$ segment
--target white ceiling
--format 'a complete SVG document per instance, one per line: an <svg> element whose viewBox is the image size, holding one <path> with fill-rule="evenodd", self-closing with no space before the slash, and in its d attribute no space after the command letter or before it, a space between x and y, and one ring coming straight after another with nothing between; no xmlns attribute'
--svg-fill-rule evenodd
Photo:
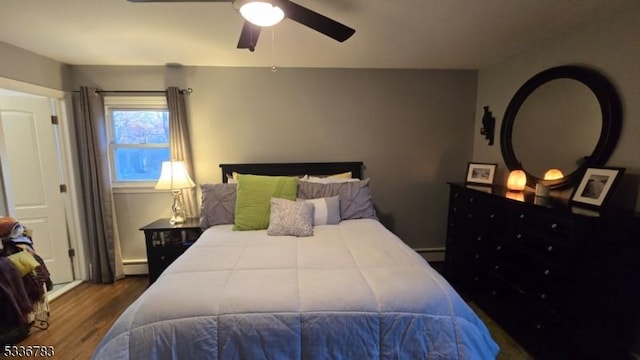
<svg viewBox="0 0 640 360"><path fill-rule="evenodd" d="M557 35L587 21L609 4L611 0L300 0L293 1L356 29L356 33L342 44L289 19L270 29L263 29L255 53L235 48L244 21L229 3L130 3L125 0L0 0L0 41L13 45L67 64L96 65L155 65L176 64L196 66L252 66L370 68L411 68L478 69L533 43Z"/></svg>

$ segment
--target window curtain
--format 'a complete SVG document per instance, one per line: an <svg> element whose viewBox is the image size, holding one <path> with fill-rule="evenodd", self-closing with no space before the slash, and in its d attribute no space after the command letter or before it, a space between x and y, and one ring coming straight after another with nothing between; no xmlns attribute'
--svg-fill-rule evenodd
<svg viewBox="0 0 640 360"><path fill-rule="evenodd" d="M82 201L86 227L86 240L89 250L90 276L93 283L112 283L124 276L124 272L116 224L116 220L110 181L108 154L107 126L105 116L103 95L94 88L81 87L79 92L74 92L73 103L75 134L77 145Z"/></svg>
<svg viewBox="0 0 640 360"><path fill-rule="evenodd" d="M188 120L185 99L186 94L182 94L178 87L169 87L166 92L169 115L170 139L170 152L172 160L183 161L186 169L190 177L195 180L193 170L193 165L190 144L190 140L188 128ZM195 217L197 214L197 198L195 189L183 189L181 192L182 209L184 213L185 217Z"/></svg>

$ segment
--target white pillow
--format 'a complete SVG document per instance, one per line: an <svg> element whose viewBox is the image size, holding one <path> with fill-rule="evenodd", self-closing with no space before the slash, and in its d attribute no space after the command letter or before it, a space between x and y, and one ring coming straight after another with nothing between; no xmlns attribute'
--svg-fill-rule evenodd
<svg viewBox="0 0 640 360"><path fill-rule="evenodd" d="M334 196L332 197L328 197L313 199L299 199L299 200L314 204L314 215L313 224L316 225L337 224L341 221L340 214L340 196Z"/></svg>
<svg viewBox="0 0 640 360"><path fill-rule="evenodd" d="M320 183L325 184L332 183L336 183L351 182L360 181L360 179L356 178L339 178L325 177L321 177L307 176L309 177L301 178L300 181L304 181L314 183Z"/></svg>
<svg viewBox="0 0 640 360"><path fill-rule="evenodd" d="M313 226L314 208L313 204L302 201L295 201L278 198L271 198L270 204L271 206L269 224L267 231L267 235L278 236L289 235L298 237L313 236Z"/></svg>
<svg viewBox="0 0 640 360"><path fill-rule="evenodd" d="M324 176L312 176L306 175L299 180L304 181L319 183L340 183L344 182L357 181L361 179L352 179L352 172L348 171L350 172L345 172L337 174L330 175Z"/></svg>

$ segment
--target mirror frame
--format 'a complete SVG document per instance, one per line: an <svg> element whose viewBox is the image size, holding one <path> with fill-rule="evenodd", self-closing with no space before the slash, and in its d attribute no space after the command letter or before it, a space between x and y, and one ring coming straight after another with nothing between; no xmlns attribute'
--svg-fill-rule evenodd
<svg viewBox="0 0 640 360"><path fill-rule="evenodd" d="M505 163L509 170L523 169L527 176L527 185L534 188L537 183L545 184L553 189L558 189L572 186L579 181L582 174L588 167L599 167L604 165L611 155L617 143L620 134L622 122L622 108L618 92L610 81L597 71L583 66L566 65L552 68L543 71L534 76L522 85L512 98L506 110L501 127L501 150ZM519 110L529 95L542 85L554 80L563 78L574 79L587 86L595 95L600 105L602 117L602 128L598 142L593 151L583 164L574 171L557 180L543 180L531 174L525 169L517 158L513 149L512 138L513 127Z"/></svg>

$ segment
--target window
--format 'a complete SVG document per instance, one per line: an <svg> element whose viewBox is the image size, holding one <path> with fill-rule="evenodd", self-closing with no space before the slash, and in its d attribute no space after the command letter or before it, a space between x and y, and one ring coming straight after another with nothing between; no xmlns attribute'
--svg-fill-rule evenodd
<svg viewBox="0 0 640 360"><path fill-rule="evenodd" d="M153 186L160 176L162 162L170 160L169 135L169 114L165 97L161 96L131 97L114 96L105 98L105 103L110 146L109 153L111 169L112 184L116 187L137 186Z"/></svg>

